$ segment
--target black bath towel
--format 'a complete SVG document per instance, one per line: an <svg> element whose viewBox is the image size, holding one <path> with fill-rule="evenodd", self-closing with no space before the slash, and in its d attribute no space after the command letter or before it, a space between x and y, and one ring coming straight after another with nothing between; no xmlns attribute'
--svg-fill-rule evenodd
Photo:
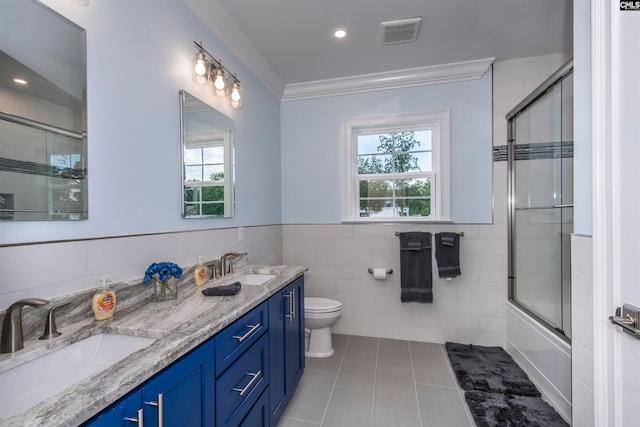
<svg viewBox="0 0 640 427"><path fill-rule="evenodd" d="M432 303L433 299L432 284L431 238L431 233L425 232L408 232L404 233L399 233L400 245L401 287L401 302L415 302Z"/></svg>
<svg viewBox="0 0 640 427"><path fill-rule="evenodd" d="M456 277L461 275L459 251L459 241L460 237L458 233L445 232L437 233L435 235L436 261L437 259L439 278L447 278Z"/></svg>

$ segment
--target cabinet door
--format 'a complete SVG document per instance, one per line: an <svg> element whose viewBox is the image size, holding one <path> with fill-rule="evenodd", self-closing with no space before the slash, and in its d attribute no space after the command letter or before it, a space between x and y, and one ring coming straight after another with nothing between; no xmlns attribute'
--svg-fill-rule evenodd
<svg viewBox="0 0 640 427"><path fill-rule="evenodd" d="M209 427L214 425L214 360L213 356L214 348L214 341L210 340L169 367L143 386L142 393L145 423L145 427L170 427L174 426Z"/></svg>
<svg viewBox="0 0 640 427"><path fill-rule="evenodd" d="M113 405L103 413L94 419L83 425L86 427L124 427L143 426L142 399L142 394L140 390L136 390L128 396L119 402Z"/></svg>
<svg viewBox="0 0 640 427"><path fill-rule="evenodd" d="M303 278L302 276L270 298L269 303L269 338L270 360L270 396L269 400L271 416L270 425L275 426L285 407L303 372L304 366L304 293Z"/></svg>
<svg viewBox="0 0 640 427"><path fill-rule="evenodd" d="M285 322L289 307L287 287L274 295L269 300L269 330L270 374L269 397L271 417L270 425L274 426L281 415L286 404L287 390L286 372L285 371L286 363L284 350L285 348Z"/></svg>
<svg viewBox="0 0 640 427"><path fill-rule="evenodd" d="M291 292L292 306L293 311L290 315L289 321L285 322L286 334L286 375L288 383L289 394L291 394L297 385L303 373L305 361L304 346L304 292L303 277L300 277L289 286Z"/></svg>

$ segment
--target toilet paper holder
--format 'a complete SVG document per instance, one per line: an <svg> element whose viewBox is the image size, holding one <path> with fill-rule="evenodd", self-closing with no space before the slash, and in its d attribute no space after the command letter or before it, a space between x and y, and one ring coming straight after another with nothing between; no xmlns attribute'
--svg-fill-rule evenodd
<svg viewBox="0 0 640 427"><path fill-rule="evenodd" d="M393 273L393 269L387 269L386 272L386 274L391 274ZM371 274L375 273L374 272L373 268L368 268L368 272Z"/></svg>

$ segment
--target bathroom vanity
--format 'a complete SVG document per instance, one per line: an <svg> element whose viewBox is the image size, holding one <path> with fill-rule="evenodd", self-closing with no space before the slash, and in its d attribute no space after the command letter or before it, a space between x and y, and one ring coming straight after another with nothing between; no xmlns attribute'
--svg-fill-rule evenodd
<svg viewBox="0 0 640 427"><path fill-rule="evenodd" d="M74 332L66 332L67 338L103 333L127 334L157 338L153 344L132 354L109 368L72 386L14 417L0 421L13 425L158 426L188 425L193 426L274 426L302 375L304 367L304 267L276 266L248 266L226 280L256 272L276 275L263 284L243 286L238 295L223 297L206 297L199 292L212 283L199 287L186 284L180 287L177 301L160 303L146 301L117 313L113 319L101 322L91 321ZM65 327L61 325L60 329L65 336Z"/></svg>

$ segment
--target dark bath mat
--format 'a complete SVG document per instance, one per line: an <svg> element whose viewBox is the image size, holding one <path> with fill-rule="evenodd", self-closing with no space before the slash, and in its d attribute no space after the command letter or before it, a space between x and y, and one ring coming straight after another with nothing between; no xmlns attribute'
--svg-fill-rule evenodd
<svg viewBox="0 0 640 427"><path fill-rule="evenodd" d="M524 372L502 348L459 344L455 343L446 343L446 350L460 387L464 390L467 403L478 427L499 426L526 427L535 426L553 427L569 426L552 407L542 400L540 393Z"/></svg>

